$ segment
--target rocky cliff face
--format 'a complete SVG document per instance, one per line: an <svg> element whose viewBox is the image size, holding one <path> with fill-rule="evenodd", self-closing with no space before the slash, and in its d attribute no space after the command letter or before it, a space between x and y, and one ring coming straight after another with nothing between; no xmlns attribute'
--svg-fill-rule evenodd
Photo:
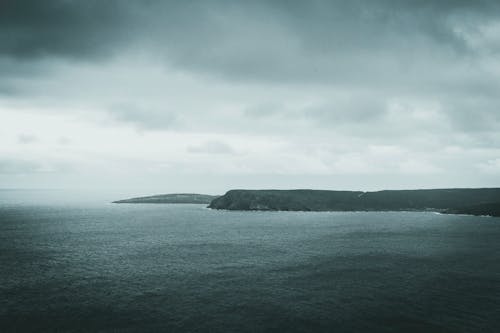
<svg viewBox="0 0 500 333"><path fill-rule="evenodd" d="M236 210L294 210L296 211L327 210L332 207L348 209L344 202L355 200L356 196L364 192L340 191L304 190L231 190L224 195L212 201L208 208Z"/></svg>
<svg viewBox="0 0 500 333"><path fill-rule="evenodd" d="M443 212L449 214L460 214L484 216L491 216L500 217L500 202L496 202L492 203L484 203L475 205L471 205L449 209Z"/></svg>

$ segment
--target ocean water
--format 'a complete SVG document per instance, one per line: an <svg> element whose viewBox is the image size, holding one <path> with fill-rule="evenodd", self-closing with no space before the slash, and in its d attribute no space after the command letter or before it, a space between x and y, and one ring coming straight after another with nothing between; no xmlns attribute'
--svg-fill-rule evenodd
<svg viewBox="0 0 500 333"><path fill-rule="evenodd" d="M53 200L42 192L30 196L25 192L0 191L0 332L7 332L345 332L500 332L500 218L462 216L412 212L333 212L317 213L295 212L234 212L209 210L202 205L119 205L97 200Z"/></svg>

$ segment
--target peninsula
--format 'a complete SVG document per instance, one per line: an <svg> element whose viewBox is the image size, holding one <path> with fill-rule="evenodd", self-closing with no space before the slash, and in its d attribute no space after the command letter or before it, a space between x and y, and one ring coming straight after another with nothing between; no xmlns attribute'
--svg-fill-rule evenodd
<svg viewBox="0 0 500 333"><path fill-rule="evenodd" d="M174 193L172 194L162 194L150 196L138 197L127 199L115 201L112 203L136 203L165 204L169 204L173 203L182 204L208 204L212 201L218 197L216 196L202 194L188 193Z"/></svg>
<svg viewBox="0 0 500 333"><path fill-rule="evenodd" d="M434 211L443 213L500 216L500 188L478 188L476 189L432 189L410 190L387 190L370 192L356 191L338 191L302 189L294 190L230 190L225 194L211 201L209 208L231 210L294 211Z"/></svg>

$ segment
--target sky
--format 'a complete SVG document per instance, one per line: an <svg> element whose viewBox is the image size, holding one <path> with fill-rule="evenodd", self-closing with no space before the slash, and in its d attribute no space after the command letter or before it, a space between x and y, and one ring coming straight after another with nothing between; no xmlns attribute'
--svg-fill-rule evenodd
<svg viewBox="0 0 500 333"><path fill-rule="evenodd" d="M423 0L284 1L138 1L4 0L0 2L0 188L124 189L135 194L180 192L223 193L232 188L304 188L362 190L459 187L500 187L500 1Z"/></svg>

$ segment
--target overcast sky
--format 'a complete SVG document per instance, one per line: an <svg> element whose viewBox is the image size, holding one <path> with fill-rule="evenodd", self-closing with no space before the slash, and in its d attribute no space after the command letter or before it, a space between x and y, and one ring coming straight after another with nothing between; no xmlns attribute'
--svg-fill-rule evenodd
<svg viewBox="0 0 500 333"><path fill-rule="evenodd" d="M500 1L395 1L149 1L36 1L4 0L0 2L0 188L56 188L125 189L138 194L177 192L222 193L231 188L307 188L372 190L398 188L473 187L500 187Z"/></svg>

